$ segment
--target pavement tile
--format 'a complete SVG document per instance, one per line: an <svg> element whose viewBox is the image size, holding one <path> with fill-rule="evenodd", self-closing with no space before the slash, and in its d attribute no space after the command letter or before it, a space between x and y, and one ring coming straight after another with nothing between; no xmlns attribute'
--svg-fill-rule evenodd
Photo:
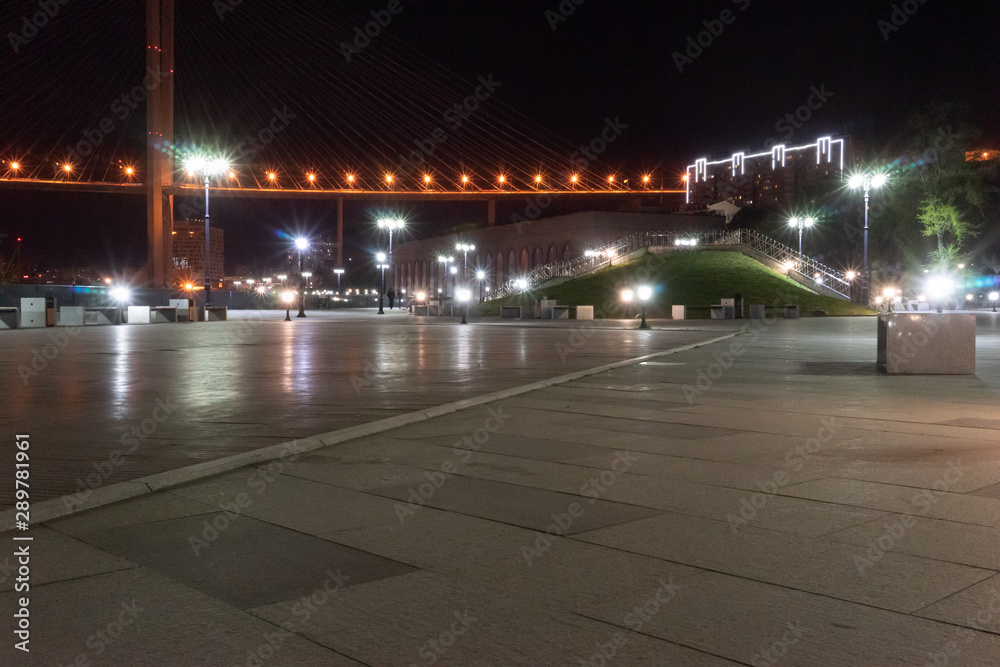
<svg viewBox="0 0 1000 667"><path fill-rule="evenodd" d="M144 568L137 568L42 586L31 591L33 630L29 656L15 651L7 639L0 647L0 665L127 665L131 667L162 667L166 665L203 666L260 664L277 665L329 665L333 667L349 667L361 664ZM14 593L2 593L0 603L4 609L13 609Z"/></svg>
<svg viewBox="0 0 1000 667"><path fill-rule="evenodd" d="M62 581L92 576L103 573L134 568L135 564L116 555L94 547L75 538L53 529L41 526L35 526L25 533L18 532L16 536L31 536L32 541L16 542L11 541L12 533L0 534L5 544L4 552L0 560L0 591L13 591L17 582L19 563L15 551L27 545L30 556L30 586L34 587Z"/></svg>
<svg viewBox="0 0 1000 667"><path fill-rule="evenodd" d="M655 515L657 510L616 503L575 495L560 493L469 477L455 477L428 493L424 499L426 505L448 511L457 512L545 532L551 526L562 524L561 533L568 534L626 522ZM393 487L377 490L380 494L403 501L413 498L411 487Z"/></svg>
<svg viewBox="0 0 1000 667"><path fill-rule="evenodd" d="M855 546L743 526L735 536L724 523L679 514L665 514L661 516L579 534L575 538L698 567L745 577L895 611L911 612L992 575L991 571L888 552L873 567L859 568L858 563L865 550Z"/></svg>
<svg viewBox="0 0 1000 667"><path fill-rule="evenodd" d="M311 593L322 587L324 581L332 578L335 589L414 571L410 566L247 517L228 518L223 513L210 518L200 516L186 517L159 522L154 532L139 524L100 531L87 536L89 542L239 608L250 608Z"/></svg>
<svg viewBox="0 0 1000 667"><path fill-rule="evenodd" d="M915 615L945 622L977 630L981 630L1000 635L1000 575L997 575L967 588L916 612ZM964 634L962 644L967 641Z"/></svg>
<svg viewBox="0 0 1000 667"><path fill-rule="evenodd" d="M601 623L570 613L540 612L492 589L478 590L473 582L459 583L435 573L421 572L342 591L311 615L301 634L362 662L374 665L430 664L479 665L552 665L587 664L600 654L600 645L612 642L614 663L632 665L691 665L695 667L711 667L734 664L718 657ZM292 603L281 603L253 610L254 614L278 624L294 618Z"/></svg>
<svg viewBox="0 0 1000 667"><path fill-rule="evenodd" d="M784 487L778 490L779 494L825 502L870 508L895 513L902 513L986 526L1000 527L1000 499L967 494L955 493L843 478L828 478Z"/></svg>
<svg viewBox="0 0 1000 667"><path fill-rule="evenodd" d="M672 641L744 664L838 667L911 667L915 665L935 665L933 657L943 653L949 642L962 641L954 626L761 582L709 571L676 582L680 590L667 604L657 604L654 595L636 596L629 620L633 627L640 622L642 633ZM944 655L948 665L979 666L995 665L1000 651L1000 637L978 631L962 648L957 660ZM627 628L618 599L594 606L590 616Z"/></svg>
<svg viewBox="0 0 1000 667"><path fill-rule="evenodd" d="M218 512L215 506L164 493L157 493L137 497L79 514L47 522L46 525L68 535L80 535L98 530L142 523L150 523L162 520L207 513Z"/></svg>

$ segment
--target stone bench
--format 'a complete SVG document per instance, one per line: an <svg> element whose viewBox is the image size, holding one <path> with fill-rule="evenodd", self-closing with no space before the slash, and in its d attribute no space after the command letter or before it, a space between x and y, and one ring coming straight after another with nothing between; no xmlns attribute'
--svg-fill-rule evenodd
<svg viewBox="0 0 1000 667"><path fill-rule="evenodd" d="M889 374L934 375L974 375L976 352L976 324L974 315L960 314L939 314L885 313L878 316L877 343L877 368Z"/></svg>
<svg viewBox="0 0 1000 667"><path fill-rule="evenodd" d="M84 326L85 322L85 308L81 306L61 306L59 309L57 326L63 327L78 326Z"/></svg>
<svg viewBox="0 0 1000 667"><path fill-rule="evenodd" d="M85 309L84 316L84 326L99 326L116 325L121 324L121 310L117 307L93 307Z"/></svg>
<svg viewBox="0 0 1000 667"><path fill-rule="evenodd" d="M0 310L0 330L5 329L16 329L18 325L19 311L17 307L2 307Z"/></svg>

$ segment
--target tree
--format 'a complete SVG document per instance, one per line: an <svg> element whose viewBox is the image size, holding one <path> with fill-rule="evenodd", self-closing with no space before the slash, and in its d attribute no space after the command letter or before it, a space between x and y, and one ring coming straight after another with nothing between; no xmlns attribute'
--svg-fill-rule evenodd
<svg viewBox="0 0 1000 667"><path fill-rule="evenodd" d="M937 249L931 253L933 263L940 269L945 269L961 261L961 246L968 238L976 234L976 228L966 221L951 201L944 201L934 196L924 198L920 206L917 218L923 227L922 232L925 237L937 237Z"/></svg>

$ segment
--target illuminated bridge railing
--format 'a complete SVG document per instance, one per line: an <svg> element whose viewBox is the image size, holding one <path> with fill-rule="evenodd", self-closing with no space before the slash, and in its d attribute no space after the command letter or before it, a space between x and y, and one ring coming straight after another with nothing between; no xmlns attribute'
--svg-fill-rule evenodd
<svg viewBox="0 0 1000 667"><path fill-rule="evenodd" d="M584 255L567 262L561 262L539 266L525 274L507 281L490 294L489 299L497 299L529 291L552 279L561 277L570 278L581 276L612 265L617 259L641 249L659 246L683 247L692 248L702 246L743 246L781 265L789 272L794 271L813 283L816 288L828 290L848 299L850 282L843 273L825 265L767 236L752 230L709 230L696 232L642 232L626 237L606 246L589 251Z"/></svg>

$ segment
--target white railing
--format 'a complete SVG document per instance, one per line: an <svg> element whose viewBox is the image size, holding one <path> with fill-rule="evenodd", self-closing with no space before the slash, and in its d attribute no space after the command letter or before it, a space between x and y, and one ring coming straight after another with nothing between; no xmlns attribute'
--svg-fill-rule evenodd
<svg viewBox="0 0 1000 667"><path fill-rule="evenodd" d="M524 275L508 280L489 295L488 300L496 299L528 291L553 278L560 277L577 277L611 265L618 258L640 249L656 246L690 247L728 245L742 245L782 265L786 271L794 271L812 280L816 288L824 288L848 300L850 282L844 274L813 259L769 237L752 230L738 230L715 230L692 232L642 232L626 237L567 262L561 262L539 266Z"/></svg>

